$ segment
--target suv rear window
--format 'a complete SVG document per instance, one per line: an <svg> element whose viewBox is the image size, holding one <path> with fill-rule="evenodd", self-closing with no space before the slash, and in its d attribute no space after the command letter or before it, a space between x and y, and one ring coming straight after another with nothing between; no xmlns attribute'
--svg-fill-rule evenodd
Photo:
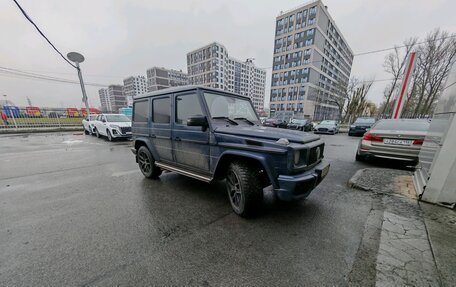
<svg viewBox="0 0 456 287"><path fill-rule="evenodd" d="M374 129L379 130L388 130L409 131L427 131L429 127L430 123L426 120L381 120L375 125Z"/></svg>
<svg viewBox="0 0 456 287"><path fill-rule="evenodd" d="M134 105L134 110L133 121L138 122L148 122L148 101L143 101L139 102L135 102Z"/></svg>
<svg viewBox="0 0 456 287"><path fill-rule="evenodd" d="M171 98L167 97L165 98L155 99L152 101L153 111L152 121L155 123L170 123L170 99Z"/></svg>

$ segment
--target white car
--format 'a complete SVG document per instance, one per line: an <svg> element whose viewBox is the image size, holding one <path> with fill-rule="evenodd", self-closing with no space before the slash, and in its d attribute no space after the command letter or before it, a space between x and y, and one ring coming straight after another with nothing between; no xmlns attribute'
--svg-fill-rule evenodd
<svg viewBox="0 0 456 287"><path fill-rule="evenodd" d="M95 113L94 115L90 115L90 116L85 118L82 120L82 124L85 134L93 134L93 124L97 116Z"/></svg>
<svg viewBox="0 0 456 287"><path fill-rule="evenodd" d="M131 127L131 120L126 116L122 114L99 114L94 122L93 131L99 139L100 136L106 136L110 142L115 139L120 138L129 138L132 136Z"/></svg>

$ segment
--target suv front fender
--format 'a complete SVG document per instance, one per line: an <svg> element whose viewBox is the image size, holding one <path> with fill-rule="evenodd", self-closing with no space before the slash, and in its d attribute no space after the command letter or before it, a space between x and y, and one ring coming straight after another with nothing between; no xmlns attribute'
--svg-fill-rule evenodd
<svg viewBox="0 0 456 287"><path fill-rule="evenodd" d="M223 178L223 177L228 166L233 160L245 160L250 161L254 164L258 164L265 172L269 180L274 187L278 187L277 176L276 171L268 165L267 160L264 155L246 151L238 150L236 151L226 151L221 154L215 166L214 173L214 177L219 178Z"/></svg>

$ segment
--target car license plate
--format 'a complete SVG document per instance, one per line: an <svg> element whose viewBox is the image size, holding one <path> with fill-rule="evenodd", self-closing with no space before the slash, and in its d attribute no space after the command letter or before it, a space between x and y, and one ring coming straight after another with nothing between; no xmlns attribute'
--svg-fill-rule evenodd
<svg viewBox="0 0 456 287"><path fill-rule="evenodd" d="M383 142L385 144L402 145L410 145L414 142L412 140L408 140L394 139L384 139Z"/></svg>
<svg viewBox="0 0 456 287"><path fill-rule="evenodd" d="M323 178L328 174L329 170L329 165L325 167L321 172L321 178Z"/></svg>

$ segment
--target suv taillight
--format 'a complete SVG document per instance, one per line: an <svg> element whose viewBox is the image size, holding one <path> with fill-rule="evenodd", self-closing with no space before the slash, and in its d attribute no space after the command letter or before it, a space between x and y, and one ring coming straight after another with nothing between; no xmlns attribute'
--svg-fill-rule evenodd
<svg viewBox="0 0 456 287"><path fill-rule="evenodd" d="M424 141L425 140L419 139L415 139L413 142L414 145L422 145Z"/></svg>
<svg viewBox="0 0 456 287"><path fill-rule="evenodd" d="M377 142L381 142L384 140L381 137L373 135L372 134L368 132L369 133L365 133L363 137L363 140L365 140Z"/></svg>

